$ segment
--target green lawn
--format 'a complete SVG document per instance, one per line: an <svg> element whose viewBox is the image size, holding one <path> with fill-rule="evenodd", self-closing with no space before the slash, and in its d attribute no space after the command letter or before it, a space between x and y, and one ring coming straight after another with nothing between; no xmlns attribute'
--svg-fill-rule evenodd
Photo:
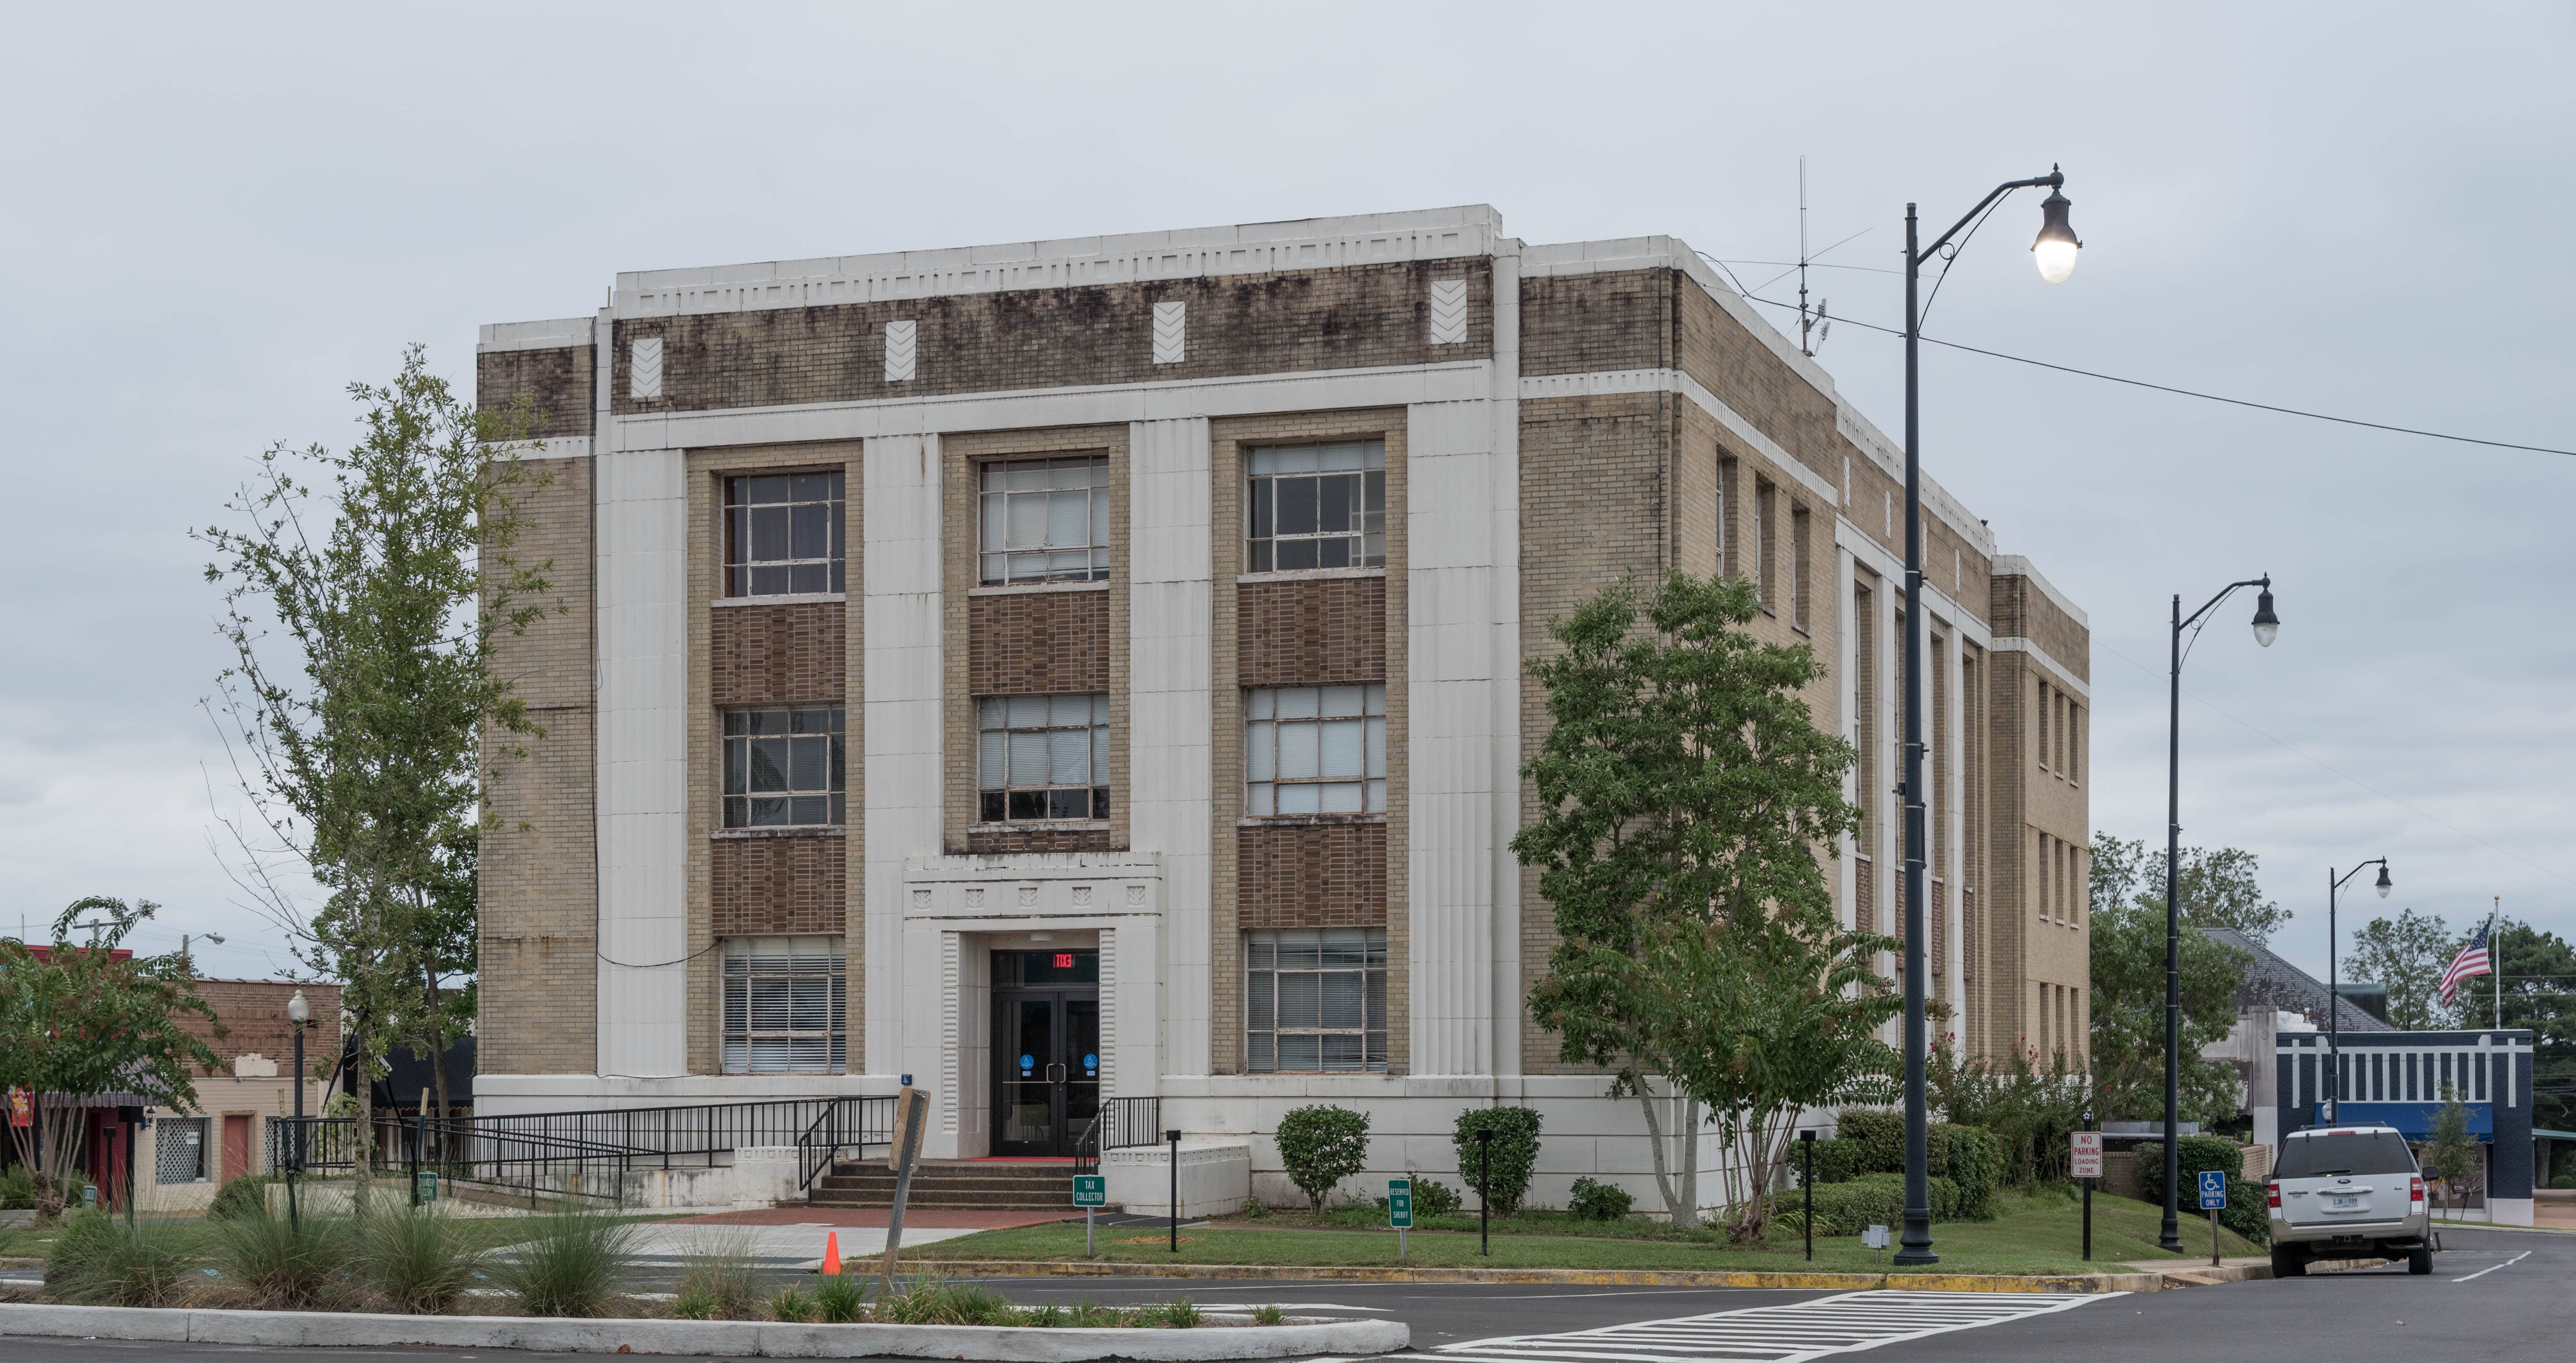
<svg viewBox="0 0 2576 1363"><path fill-rule="evenodd" d="M1417 1230L1411 1237L1409 1262L1415 1266L1632 1270L1800 1271L1809 1267L1796 1237L1781 1237L1765 1248L1729 1247L1717 1233L1682 1234L1639 1221L1599 1228L1607 1234L1567 1234L1581 1224L1564 1217L1529 1217L1493 1235L1491 1257L1480 1256L1474 1232ZM2094 1200L2094 1262L2082 1261L2080 1205L2061 1194L2005 1195L1996 1221L1940 1223L1934 1227L1939 1264L1926 1271L1954 1273L2072 1273L2104 1271L2119 1263L2177 1259L2154 1251L2158 1211L2146 1203L2101 1196ZM1178 1256L1168 1251L1166 1234L1125 1227L1100 1229L1100 1257L1112 1262L1306 1266L1395 1266L1397 1236L1390 1230L1337 1230L1295 1225L1277 1217L1270 1223L1230 1220L1184 1230ZM946 1261L1003 1260L1080 1260L1084 1245L1080 1223L981 1232L907 1251L907 1257ZM1894 1267L1850 1236L1817 1239L1813 1268L1825 1271L1892 1271ZM2206 1257L2207 1222L2186 1220L2183 1240ZM2232 1233L2221 1231L2221 1253L2234 1256L2261 1252Z"/></svg>

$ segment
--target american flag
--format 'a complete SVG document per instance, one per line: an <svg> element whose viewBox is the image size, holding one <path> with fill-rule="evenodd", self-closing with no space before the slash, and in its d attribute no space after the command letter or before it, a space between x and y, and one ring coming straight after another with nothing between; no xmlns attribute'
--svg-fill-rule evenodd
<svg viewBox="0 0 2576 1363"><path fill-rule="evenodd" d="M2480 923L2474 929L2470 938L2449 966L2440 984L2439 993L2443 1004L2452 1003L2458 984L2470 978L2491 973L2488 945L2488 924Z"/></svg>

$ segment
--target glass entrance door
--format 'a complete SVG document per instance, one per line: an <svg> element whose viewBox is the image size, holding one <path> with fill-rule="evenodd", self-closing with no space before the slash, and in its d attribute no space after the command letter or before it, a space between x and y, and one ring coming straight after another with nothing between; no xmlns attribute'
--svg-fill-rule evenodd
<svg viewBox="0 0 2576 1363"><path fill-rule="evenodd" d="M993 953L995 985L995 1086L993 1154L1054 1157L1071 1154L1074 1141L1098 1113L1100 1101L1099 1010L1096 952L998 952Z"/></svg>

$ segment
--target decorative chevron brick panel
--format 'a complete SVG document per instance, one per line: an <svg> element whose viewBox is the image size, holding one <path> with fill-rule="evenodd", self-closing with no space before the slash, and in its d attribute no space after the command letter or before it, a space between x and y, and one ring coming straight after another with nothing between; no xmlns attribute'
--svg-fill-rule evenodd
<svg viewBox="0 0 2576 1363"><path fill-rule="evenodd" d="M1467 318L1468 313L1466 280L1460 279L1432 280L1430 295L1429 343L1433 345L1463 344L1468 338Z"/></svg>
<svg viewBox="0 0 2576 1363"><path fill-rule="evenodd" d="M592 433L594 350L588 346L483 352L477 356L476 401L482 409L507 411L525 403L528 426L514 433L522 438L541 439L587 435Z"/></svg>
<svg viewBox="0 0 2576 1363"><path fill-rule="evenodd" d="M915 379L917 344L916 322L908 320L887 321L884 331L884 378L889 382L907 382Z"/></svg>
<svg viewBox="0 0 2576 1363"><path fill-rule="evenodd" d="M629 396L636 399L655 399L661 397L663 386L663 339L657 336L637 338L631 345L629 363Z"/></svg>
<svg viewBox="0 0 2576 1363"><path fill-rule="evenodd" d="M1110 593L1103 591L1050 591L969 597L969 641L968 692L973 696L1107 691L1111 689L1111 628Z"/></svg>
<svg viewBox="0 0 2576 1363"><path fill-rule="evenodd" d="M847 896L847 839L836 829L821 834L805 831L783 836L721 836L713 841L711 898L714 935L842 934Z"/></svg>
<svg viewBox="0 0 2576 1363"><path fill-rule="evenodd" d="M1158 365L1180 364L1185 357L1185 344L1187 305L1179 300L1154 303L1152 339L1153 362Z"/></svg>
<svg viewBox="0 0 2576 1363"><path fill-rule="evenodd" d="M709 650L712 704L720 708L762 705L839 704L847 692L846 606L828 601L771 605L718 607L710 611Z"/></svg>
<svg viewBox="0 0 2576 1363"><path fill-rule="evenodd" d="M1322 818L1309 822L1261 822L1236 828L1239 927L1246 929L1384 925L1386 918L1386 824Z"/></svg>
<svg viewBox="0 0 2576 1363"><path fill-rule="evenodd" d="M1241 583L1238 587L1238 681L1248 687L1382 682L1386 680L1385 578L1353 577Z"/></svg>

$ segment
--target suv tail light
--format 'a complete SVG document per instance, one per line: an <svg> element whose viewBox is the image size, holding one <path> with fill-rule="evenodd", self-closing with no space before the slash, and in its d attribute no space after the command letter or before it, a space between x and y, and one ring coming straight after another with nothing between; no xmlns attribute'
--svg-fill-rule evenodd
<svg viewBox="0 0 2576 1363"><path fill-rule="evenodd" d="M2410 1203L2420 1203L2425 1201L2425 1194L2424 1181L2420 1176L2410 1177Z"/></svg>
<svg viewBox="0 0 2576 1363"><path fill-rule="evenodd" d="M2277 1183L2267 1182L2266 1189L2268 1206L2273 1209L2281 1208L2281 1193Z"/></svg>

